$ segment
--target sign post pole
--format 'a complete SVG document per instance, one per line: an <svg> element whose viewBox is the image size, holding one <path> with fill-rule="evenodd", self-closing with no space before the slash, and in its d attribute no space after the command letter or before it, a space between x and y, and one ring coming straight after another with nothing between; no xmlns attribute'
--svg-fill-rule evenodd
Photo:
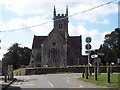
<svg viewBox="0 0 120 90"><path fill-rule="evenodd" d="M89 43L91 42L91 38L89 37L86 38L86 44L87 42L86 47L87 51L88 49L88 75L90 75L89 65L90 63L90 53L91 45Z"/></svg>

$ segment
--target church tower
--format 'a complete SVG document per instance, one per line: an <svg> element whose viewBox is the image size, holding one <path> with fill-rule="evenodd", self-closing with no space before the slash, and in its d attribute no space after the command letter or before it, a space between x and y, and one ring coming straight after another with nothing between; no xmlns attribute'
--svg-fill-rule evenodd
<svg viewBox="0 0 120 90"><path fill-rule="evenodd" d="M56 10L54 5L53 17L54 16L53 18L54 22L54 29L58 31L65 39L67 42L68 36L68 21L69 23L68 18L68 6L66 6L66 14L63 14L59 15L61 14L56 15Z"/></svg>

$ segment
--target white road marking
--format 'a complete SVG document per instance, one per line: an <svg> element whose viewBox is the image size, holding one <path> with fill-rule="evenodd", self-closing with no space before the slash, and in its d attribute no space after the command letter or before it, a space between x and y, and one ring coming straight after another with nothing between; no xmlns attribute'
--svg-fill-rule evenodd
<svg viewBox="0 0 120 90"><path fill-rule="evenodd" d="M48 81L48 84L49 82L52 87L54 86L54 85Z"/></svg>
<svg viewBox="0 0 120 90"><path fill-rule="evenodd" d="M70 83L70 80L67 80L67 83Z"/></svg>
<svg viewBox="0 0 120 90"><path fill-rule="evenodd" d="M34 84L23 84L26 85L36 85Z"/></svg>
<svg viewBox="0 0 120 90"><path fill-rule="evenodd" d="M70 79L71 78L67 77L67 83L70 83Z"/></svg>
<svg viewBox="0 0 120 90"><path fill-rule="evenodd" d="M53 84L51 83L50 84L53 88Z"/></svg>

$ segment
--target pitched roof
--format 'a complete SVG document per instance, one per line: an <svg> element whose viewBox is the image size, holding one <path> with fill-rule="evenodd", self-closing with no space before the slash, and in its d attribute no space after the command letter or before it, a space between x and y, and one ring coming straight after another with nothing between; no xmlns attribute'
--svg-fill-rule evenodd
<svg viewBox="0 0 120 90"><path fill-rule="evenodd" d="M69 36L68 43L73 47L76 49L81 49L82 47L82 43L81 36Z"/></svg>
<svg viewBox="0 0 120 90"><path fill-rule="evenodd" d="M41 44L46 37L47 39L47 36L36 36L34 35L33 43L32 48L33 49L37 49L41 48Z"/></svg>
<svg viewBox="0 0 120 90"><path fill-rule="evenodd" d="M82 43L81 40L81 36L69 36L68 40L68 44L69 44L76 49L78 49L82 48L81 43ZM33 42L32 49L37 49L41 48L41 44L45 39L46 38L49 36L34 36Z"/></svg>

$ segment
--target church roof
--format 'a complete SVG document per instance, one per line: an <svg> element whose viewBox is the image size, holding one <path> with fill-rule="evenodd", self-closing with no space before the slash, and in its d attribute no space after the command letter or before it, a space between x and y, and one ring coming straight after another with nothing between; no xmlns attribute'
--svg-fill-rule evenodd
<svg viewBox="0 0 120 90"><path fill-rule="evenodd" d="M81 36L69 36L68 43L76 49L78 49L82 48L82 45Z"/></svg>
<svg viewBox="0 0 120 90"><path fill-rule="evenodd" d="M33 42L32 49L37 49L41 48L41 44L46 37L47 39L47 36L34 36Z"/></svg>
<svg viewBox="0 0 120 90"><path fill-rule="evenodd" d="M81 43L82 43L81 40L81 36L69 36L68 40L68 44L69 44L76 49L78 49L82 48ZM32 49L37 49L41 48L41 44L45 39L46 38L49 36L34 36L33 42Z"/></svg>

